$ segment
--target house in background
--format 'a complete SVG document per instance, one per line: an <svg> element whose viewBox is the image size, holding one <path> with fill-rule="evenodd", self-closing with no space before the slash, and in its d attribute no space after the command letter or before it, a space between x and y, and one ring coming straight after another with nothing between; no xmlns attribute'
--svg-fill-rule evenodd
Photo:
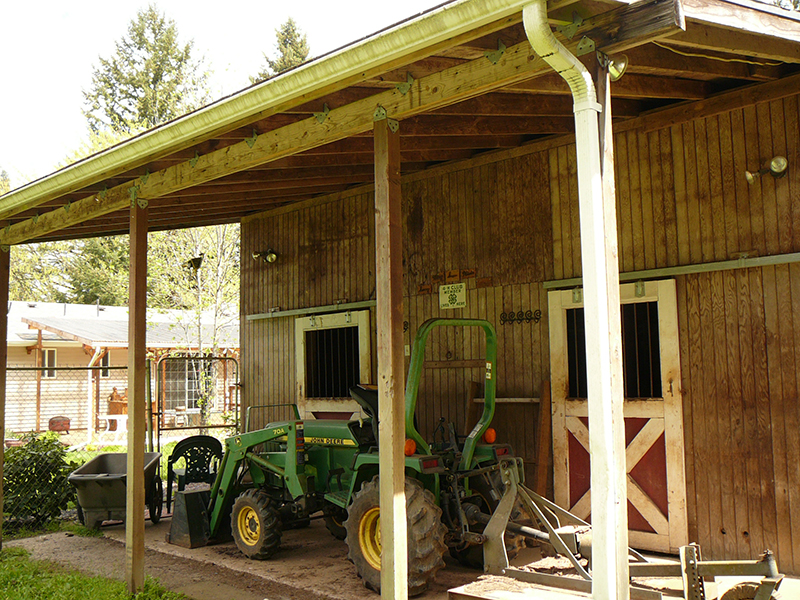
<svg viewBox="0 0 800 600"><path fill-rule="evenodd" d="M96 431L115 430L127 415L128 307L22 302L9 302L6 429L16 433L47 430L52 417L68 417L70 431L86 431L86 439L92 440ZM198 421L205 397L210 398L207 415L231 412L236 406L238 343L238 322L216 328L204 314L199 330L195 313L184 311L150 311L148 315L147 344L151 366L151 381L154 412L163 411L161 425L190 425ZM214 358L188 358L189 354L197 352L199 332L204 349L215 347Z"/></svg>

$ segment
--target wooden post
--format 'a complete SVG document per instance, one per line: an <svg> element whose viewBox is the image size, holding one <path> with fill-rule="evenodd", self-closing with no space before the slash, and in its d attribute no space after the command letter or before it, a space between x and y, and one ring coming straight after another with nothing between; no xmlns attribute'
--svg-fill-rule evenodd
<svg viewBox="0 0 800 600"><path fill-rule="evenodd" d="M599 116L599 144L602 202L598 204L595 198L579 198L586 334L589 428L590 434L593 547L593 598L605 600L626 600L629 596L627 502L627 484L623 408L623 385L618 254L609 78L605 66L598 72L597 83L598 101L602 107Z"/></svg>
<svg viewBox="0 0 800 600"><path fill-rule="evenodd" d="M381 598L396 600L407 600L407 535L404 484L404 369L402 271L402 232L399 137L395 121L390 121L384 113L382 118L375 117L374 133L376 243L376 289L377 298L376 317L378 353L380 488L381 537L382 560L381 582Z"/></svg>
<svg viewBox="0 0 800 600"><path fill-rule="evenodd" d="M126 503L126 580L129 593L134 594L141 590L144 584L144 508L145 504L144 473L144 457L146 416L145 393L146 327L147 234L147 206L142 207L135 201L130 210L130 269L129 292L128 389L128 431Z"/></svg>
<svg viewBox="0 0 800 600"><path fill-rule="evenodd" d="M37 339L37 367L41 367L36 372L36 406L35 429L36 433L41 431L41 408L42 386L43 371L42 367L44 366L44 355L42 331L43 330L39 329Z"/></svg>
<svg viewBox="0 0 800 600"><path fill-rule="evenodd" d="M2 313L0 317L0 431L5 432L6 380L7 352L7 323L9 288L10 251L8 247L1 247L0 252L0 309ZM4 437L2 446L0 446L0 515L3 514L4 493L2 484L4 469ZM2 527L0 527L0 550L2 550Z"/></svg>

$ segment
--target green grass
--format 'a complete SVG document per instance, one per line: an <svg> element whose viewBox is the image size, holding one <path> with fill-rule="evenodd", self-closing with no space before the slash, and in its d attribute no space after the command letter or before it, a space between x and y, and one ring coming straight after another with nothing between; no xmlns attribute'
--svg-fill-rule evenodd
<svg viewBox="0 0 800 600"><path fill-rule="evenodd" d="M24 549L17 548L4 548L0 554L0 600L74 600L78 598L90 598L94 600L129 600L133 597L137 600L185 600L186 596L165 589L153 579L146 579L143 591L132 597L127 592L125 583L100 577L81 574L47 562L32 560Z"/></svg>
<svg viewBox="0 0 800 600"><path fill-rule="evenodd" d="M102 537L102 531L88 528L74 522L57 519L37 528L32 528L24 527L16 529L8 527L3 529L3 540L10 540L26 538L42 535L48 533L65 532L84 537Z"/></svg>

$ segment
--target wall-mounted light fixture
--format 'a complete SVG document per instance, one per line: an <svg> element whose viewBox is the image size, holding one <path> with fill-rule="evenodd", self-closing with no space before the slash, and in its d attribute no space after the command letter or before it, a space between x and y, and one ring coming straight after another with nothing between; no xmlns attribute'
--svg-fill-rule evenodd
<svg viewBox="0 0 800 600"><path fill-rule="evenodd" d="M255 260L262 260L268 263L273 263L277 261L278 255L273 249L269 249L264 251L254 252L252 254L252 258Z"/></svg>
<svg viewBox="0 0 800 600"><path fill-rule="evenodd" d="M623 54L609 56L601 52L597 52L597 58L599 63L608 70L610 79L613 82L619 80L624 74L628 68L629 60L627 56Z"/></svg>
<svg viewBox="0 0 800 600"><path fill-rule="evenodd" d="M769 173L772 177L777 179L785 176L788 169L788 159L782 156L775 156L762 168L755 172L745 171L745 176L748 183L752 185L759 176Z"/></svg>

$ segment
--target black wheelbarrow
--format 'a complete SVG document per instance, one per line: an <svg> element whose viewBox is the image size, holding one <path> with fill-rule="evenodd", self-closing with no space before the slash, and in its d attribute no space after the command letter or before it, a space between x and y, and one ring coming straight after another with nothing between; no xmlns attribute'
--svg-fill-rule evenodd
<svg viewBox="0 0 800 600"><path fill-rule="evenodd" d="M127 453L106 453L97 456L73 472L67 480L76 487L78 502L78 517L81 523L91 528L98 528L104 520L126 520L126 497ZM161 454L157 452L144 453L145 501L149 510L150 519L155 525L160 520L163 502L163 483L157 472Z"/></svg>

